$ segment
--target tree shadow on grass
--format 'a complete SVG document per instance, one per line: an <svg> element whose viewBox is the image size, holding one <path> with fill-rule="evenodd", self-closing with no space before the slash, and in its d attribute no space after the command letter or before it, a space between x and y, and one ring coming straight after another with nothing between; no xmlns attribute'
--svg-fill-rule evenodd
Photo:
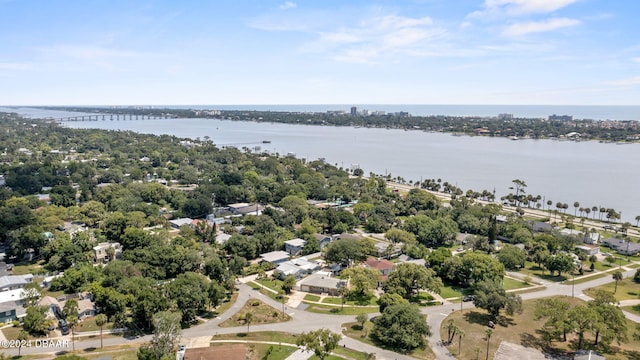
<svg viewBox="0 0 640 360"><path fill-rule="evenodd" d="M640 352L636 351L627 351L629 350L623 352L623 354L630 360L640 360Z"/></svg>
<svg viewBox="0 0 640 360"><path fill-rule="evenodd" d="M470 323L473 323L485 326L488 326L489 322L492 320L490 315L487 313L480 312L476 311L472 311L464 313L465 320Z"/></svg>

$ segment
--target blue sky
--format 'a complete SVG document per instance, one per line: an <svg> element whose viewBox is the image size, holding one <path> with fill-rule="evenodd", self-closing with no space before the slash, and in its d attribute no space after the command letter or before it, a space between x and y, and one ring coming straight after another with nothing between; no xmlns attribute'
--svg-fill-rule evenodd
<svg viewBox="0 0 640 360"><path fill-rule="evenodd" d="M640 30L636 18L640 8L638 0L393 0L385 1L313 0L153 1L105 0L0 0L0 105L120 104L124 105L253 104L511 104L640 105Z"/></svg>

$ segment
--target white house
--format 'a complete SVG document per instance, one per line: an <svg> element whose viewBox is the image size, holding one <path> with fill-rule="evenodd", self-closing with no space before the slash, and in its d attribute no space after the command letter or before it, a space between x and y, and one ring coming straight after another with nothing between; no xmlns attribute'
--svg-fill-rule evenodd
<svg viewBox="0 0 640 360"><path fill-rule="evenodd" d="M299 255L302 251L306 242L305 240L299 238L295 238L291 240L289 240L284 242L285 246L285 251L291 255L296 256L294 255Z"/></svg>

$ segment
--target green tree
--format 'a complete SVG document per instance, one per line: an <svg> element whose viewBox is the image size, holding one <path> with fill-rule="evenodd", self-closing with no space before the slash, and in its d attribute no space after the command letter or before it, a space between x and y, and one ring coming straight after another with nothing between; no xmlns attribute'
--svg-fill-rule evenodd
<svg viewBox="0 0 640 360"><path fill-rule="evenodd" d="M340 274L340 278L349 279L350 290L360 295L365 295L370 293L370 291L376 288L381 277L380 272L376 269L361 266L359 267L353 267L345 270Z"/></svg>
<svg viewBox="0 0 640 360"><path fill-rule="evenodd" d="M162 359L164 356L171 355L176 351L181 333L182 329L180 323L182 316L180 312L163 311L153 315L153 336L148 350L155 359Z"/></svg>
<svg viewBox="0 0 640 360"><path fill-rule="evenodd" d="M516 270L519 268L524 268L526 259L526 255L525 251L514 246L510 245L505 245L500 251L497 255L498 260L504 265L505 269L510 270Z"/></svg>
<svg viewBox="0 0 640 360"><path fill-rule="evenodd" d="M564 253L559 253L549 257L546 261L545 266L550 273L557 272L559 277L563 272L569 272L575 269L574 259L568 254Z"/></svg>
<svg viewBox="0 0 640 360"><path fill-rule="evenodd" d="M512 315L517 312L522 312L522 298L518 295L507 293L497 281L487 280L478 283L475 290L474 305L479 308L486 309L494 320L498 317L500 310L505 309L508 315Z"/></svg>
<svg viewBox="0 0 640 360"><path fill-rule="evenodd" d="M489 356L489 352L490 340L494 331L492 328L489 328L485 330L485 334L487 342L486 359L487 360L488 360Z"/></svg>
<svg viewBox="0 0 640 360"><path fill-rule="evenodd" d="M418 264L410 263L403 263L396 266L395 270L390 274L384 286L385 292L395 293L401 295L404 299L409 299L413 296L414 292L423 289L427 289L436 293L439 293L442 283L441 279L436 275L434 271Z"/></svg>
<svg viewBox="0 0 640 360"><path fill-rule="evenodd" d="M623 279L623 275L622 271L618 270L616 270L612 273L612 277L615 282L614 293L614 295L617 291L618 282Z"/></svg>
<svg viewBox="0 0 640 360"><path fill-rule="evenodd" d="M573 327L569 320L568 314L570 308L570 304L558 298L544 298L546 299L541 299L536 302L535 314L536 320L546 318L547 320L544 325L543 332L553 337L562 336L563 341L567 342L567 333L572 331Z"/></svg>
<svg viewBox="0 0 640 360"><path fill-rule="evenodd" d="M293 275L289 274L290 275L285 276L281 286L283 290L286 294L290 294L291 290L292 290L296 283L296 279Z"/></svg>
<svg viewBox="0 0 640 360"><path fill-rule="evenodd" d="M595 336L594 345L598 345L601 336L602 342L609 346L611 341L615 339L618 344L627 341L627 320L621 309L617 306L610 303L600 303L596 301L588 301L588 306L592 307L597 315L597 319L592 330Z"/></svg>
<svg viewBox="0 0 640 360"><path fill-rule="evenodd" d="M386 308L393 305L402 304L409 304L409 301L405 299L400 295L396 293L384 293L378 298L377 302L379 306L379 310L382 314Z"/></svg>
<svg viewBox="0 0 640 360"><path fill-rule="evenodd" d="M18 357L20 357L22 345L27 339L28 341L29 335L26 331L22 330L18 333L16 340L18 341Z"/></svg>
<svg viewBox="0 0 640 360"><path fill-rule="evenodd" d="M25 302L25 307L30 307L36 305L40 299L41 295L41 289L38 283L34 281L26 284L23 288L21 295Z"/></svg>
<svg viewBox="0 0 640 360"><path fill-rule="evenodd" d="M379 342L395 349L408 350L423 346L425 343L425 336L430 336L431 332L424 315L422 315L417 307L409 304L398 304L386 307L384 311L375 322L372 333L372 337Z"/></svg>
<svg viewBox="0 0 640 360"><path fill-rule="evenodd" d="M243 319L245 323L247 326L247 332L249 332L250 326L254 319L254 314L250 311L248 311L248 312L244 314Z"/></svg>
<svg viewBox="0 0 640 360"><path fill-rule="evenodd" d="M97 316L96 314L95 321L96 325L100 327L100 334L101 346L101 350L103 347L103 338L102 334L103 330L103 326L108 322L107 316L104 314L98 314Z"/></svg>
<svg viewBox="0 0 640 360"><path fill-rule="evenodd" d="M200 311L206 311L206 306L208 302L208 279L203 275L191 272L187 272L177 276L175 280L168 285L168 291L172 299L174 299L178 307L182 313L182 320L186 322L192 321Z"/></svg>
<svg viewBox="0 0 640 360"><path fill-rule="evenodd" d="M399 243L412 244L416 243L416 238L414 234L404 230L396 228L390 228L385 234L385 238L395 243Z"/></svg>
<svg viewBox="0 0 640 360"><path fill-rule="evenodd" d="M340 334L336 334L327 329L317 329L319 330L312 331L308 333L304 333L298 337L296 342L298 346L302 346L308 351L313 351L316 356L321 360L323 360L337 347L341 338Z"/></svg>
<svg viewBox="0 0 640 360"><path fill-rule="evenodd" d="M79 309L78 301L75 299L70 299L66 301L62 310L64 317L68 320L69 317L74 316L78 317L78 307Z"/></svg>
<svg viewBox="0 0 640 360"><path fill-rule="evenodd" d="M582 349L583 347L584 333L592 330L598 321L598 315L594 308L590 306L586 305L578 305L569 311L568 316L573 328L573 330L578 336L578 341L577 348Z"/></svg>
<svg viewBox="0 0 640 360"><path fill-rule="evenodd" d="M47 333L48 329L48 323L46 317L47 306L33 306L27 308L26 315L24 319L23 327L29 334L36 335L43 335Z"/></svg>
<svg viewBox="0 0 640 360"><path fill-rule="evenodd" d="M368 320L368 315L365 313L361 313L356 316L356 321L360 324L360 328L363 329L365 324Z"/></svg>

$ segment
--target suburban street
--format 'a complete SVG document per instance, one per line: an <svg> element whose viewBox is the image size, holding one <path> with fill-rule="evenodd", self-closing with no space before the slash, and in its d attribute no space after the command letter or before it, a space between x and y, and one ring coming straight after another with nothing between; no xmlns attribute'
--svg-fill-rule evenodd
<svg viewBox="0 0 640 360"><path fill-rule="evenodd" d="M184 330L181 342L190 347L208 346L213 335L220 334L230 334L242 332L246 332L246 326L222 328L217 325L237 313L249 299L258 299L278 310L282 310L282 304L242 283L238 283L238 299L229 309L219 316L204 323ZM291 321L273 324L255 325L250 326L250 332L267 331L277 331L293 333L300 333L325 328L337 333L342 333L341 324L355 321L355 316L320 314L307 312L293 308L287 307L286 312L292 317ZM426 315L432 334L428 341L435 354L437 360L454 358L441 343L439 330L442 322L452 311L460 311L460 303L446 303L442 305L422 308L422 313ZM375 353L378 360L411 360L411 357L382 349L367 344L344 336L339 344L355 350L367 353ZM572 286L544 281L539 279L532 279L543 284L544 288L538 291L521 294L523 300L527 300L561 295L572 296ZM613 281L611 275L575 285L573 292L575 296L585 300L590 299L582 292L588 288L602 285ZM135 344L151 341L151 335L140 337L119 337L107 336L104 340L104 346ZM72 350L70 345L69 348L45 348L35 347L22 349L21 354L52 354ZM75 341L75 350L90 349L100 348L100 338L95 338L88 340L80 338ZM625 311L627 317L636 322L640 322L640 317ZM624 271L624 278L633 276L636 269L628 269ZM461 305L464 310L474 308L473 302L465 302ZM4 352L8 355L17 355L17 349L9 349ZM69 335L63 338L70 340Z"/></svg>

